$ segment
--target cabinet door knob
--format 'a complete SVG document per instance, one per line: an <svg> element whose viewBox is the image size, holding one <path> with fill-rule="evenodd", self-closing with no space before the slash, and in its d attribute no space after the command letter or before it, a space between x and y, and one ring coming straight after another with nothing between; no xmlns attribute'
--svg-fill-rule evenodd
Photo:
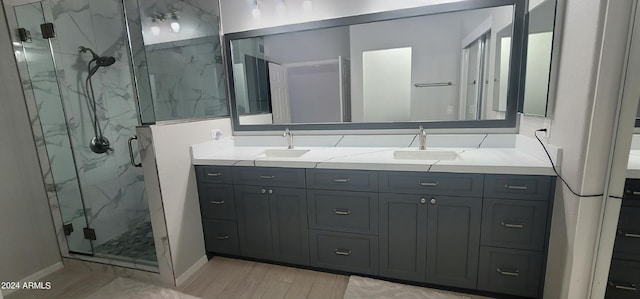
<svg viewBox="0 0 640 299"><path fill-rule="evenodd" d="M432 198L430 201L431 205L435 205L437 202L435 198Z"/></svg>
<svg viewBox="0 0 640 299"><path fill-rule="evenodd" d="M274 190L270 189L268 190L268 194L273 194L274 192Z"/></svg>
<svg viewBox="0 0 640 299"><path fill-rule="evenodd" d="M420 201L421 204L425 204L427 200L425 199L427 198L421 198Z"/></svg>
<svg viewBox="0 0 640 299"><path fill-rule="evenodd" d="M262 193L260 194L266 194L267 192L268 191L264 188L262 188L260 192Z"/></svg>

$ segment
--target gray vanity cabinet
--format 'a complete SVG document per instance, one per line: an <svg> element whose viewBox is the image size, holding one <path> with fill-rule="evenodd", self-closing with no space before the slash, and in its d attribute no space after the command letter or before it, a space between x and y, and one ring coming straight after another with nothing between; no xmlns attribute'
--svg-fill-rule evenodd
<svg viewBox="0 0 640 299"><path fill-rule="evenodd" d="M206 248L208 252L228 254L259 259L383 277L399 280L536 298L541 294L554 186L553 178L545 176L502 175L480 174L256 167L196 166ZM618 257L636 256L638 221L623 212L620 229L627 238L616 245L616 253ZM636 262L612 267L610 286L611 292L626 291L635 288ZM632 214L638 210L636 206L624 209Z"/></svg>
<svg viewBox="0 0 640 299"><path fill-rule="evenodd" d="M465 174L393 172L381 172L380 179L380 205L380 234L381 262L380 269L381 275L415 281L466 288L476 288L477 270L480 241L480 228L481 220L483 175ZM397 193L412 193L404 195Z"/></svg>
<svg viewBox="0 0 640 299"><path fill-rule="evenodd" d="M209 166L196 166L196 173L198 184L199 199L206 250L209 252L213 252L236 255L240 253L239 248L238 233L236 223L236 215L231 172L231 167Z"/></svg>
<svg viewBox="0 0 640 299"><path fill-rule="evenodd" d="M266 187L235 185L235 197L237 205L237 221L241 255L255 258L272 260L294 264L309 265L309 248L306 198L304 189L277 187Z"/></svg>
<svg viewBox="0 0 640 299"><path fill-rule="evenodd" d="M427 199L418 195L380 194L380 225L380 276L419 282L423 282L425 278L427 235Z"/></svg>
<svg viewBox="0 0 640 299"><path fill-rule="evenodd" d="M426 279L428 283L476 289L480 239L480 231L482 204L482 198L477 198L442 196L428 197L427 234L427 274Z"/></svg>

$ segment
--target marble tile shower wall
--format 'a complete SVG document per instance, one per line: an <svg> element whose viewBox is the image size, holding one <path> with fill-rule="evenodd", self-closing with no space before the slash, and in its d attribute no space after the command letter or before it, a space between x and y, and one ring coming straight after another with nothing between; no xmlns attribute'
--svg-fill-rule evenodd
<svg viewBox="0 0 640 299"><path fill-rule="evenodd" d="M152 84L155 114L158 120L166 120L228 115L224 74L219 38L218 36L200 38L152 45L146 46L148 68Z"/></svg>
<svg viewBox="0 0 640 299"><path fill-rule="evenodd" d="M97 239L93 244L97 246L114 238L141 224L149 221L149 212L144 191L143 175L141 170L130 165L127 143L129 137L135 135L135 128L138 124L135 99L133 90L121 3L115 0L50 0L57 34L54 50L60 75L59 80L67 114L66 122L69 128L81 187L83 192L90 227L96 230ZM108 154L97 155L89 150L89 140L94 136L89 109L85 93L84 80L87 74L87 62L91 58L89 54L79 55L78 46L90 47L100 54L116 57L117 62L113 65L99 70L93 80L98 109L97 113L105 135L111 142L114 151ZM45 129L44 136L65 136L66 132ZM48 111L41 109L39 115L46 115Z"/></svg>

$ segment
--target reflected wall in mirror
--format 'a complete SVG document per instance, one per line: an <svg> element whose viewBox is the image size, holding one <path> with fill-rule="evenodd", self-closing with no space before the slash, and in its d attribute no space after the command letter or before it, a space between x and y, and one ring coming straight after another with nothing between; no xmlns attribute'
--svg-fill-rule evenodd
<svg viewBox="0 0 640 299"><path fill-rule="evenodd" d="M494 111L494 94L498 87L493 80L496 47L493 43L497 30L513 23L514 6L496 7L366 23L232 40L231 47L236 107L238 114L273 113L273 124L305 123L384 122L418 122L505 119L505 114ZM504 76L509 74L509 59L505 59ZM503 84L505 97L509 80L507 76ZM510 54L512 48L508 46L502 49ZM502 106L506 109L506 98Z"/></svg>
<svg viewBox="0 0 640 299"><path fill-rule="evenodd" d="M146 1L124 0L130 39L140 114L143 123L148 124L160 121L229 115L221 45L219 33L219 22L217 1L180 1L172 0Z"/></svg>
<svg viewBox="0 0 640 299"><path fill-rule="evenodd" d="M528 14L528 28L527 57L522 112L528 115L546 116L550 115L549 105L550 101L549 93L553 43L554 37L554 27L557 4L555 0L546 0L536 4L531 1L530 4L531 8Z"/></svg>

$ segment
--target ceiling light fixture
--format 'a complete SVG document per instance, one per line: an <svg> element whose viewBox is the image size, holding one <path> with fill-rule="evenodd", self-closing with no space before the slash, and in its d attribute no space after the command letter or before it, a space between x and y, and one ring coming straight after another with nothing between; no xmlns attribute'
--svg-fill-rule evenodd
<svg viewBox="0 0 640 299"><path fill-rule="evenodd" d="M259 0L255 0L254 2L254 6L251 12L254 19L260 19L261 15L260 4L261 1Z"/></svg>
<svg viewBox="0 0 640 299"><path fill-rule="evenodd" d="M309 12L313 11L313 4L312 0L304 0L302 4L303 6L303 11L305 12Z"/></svg>

